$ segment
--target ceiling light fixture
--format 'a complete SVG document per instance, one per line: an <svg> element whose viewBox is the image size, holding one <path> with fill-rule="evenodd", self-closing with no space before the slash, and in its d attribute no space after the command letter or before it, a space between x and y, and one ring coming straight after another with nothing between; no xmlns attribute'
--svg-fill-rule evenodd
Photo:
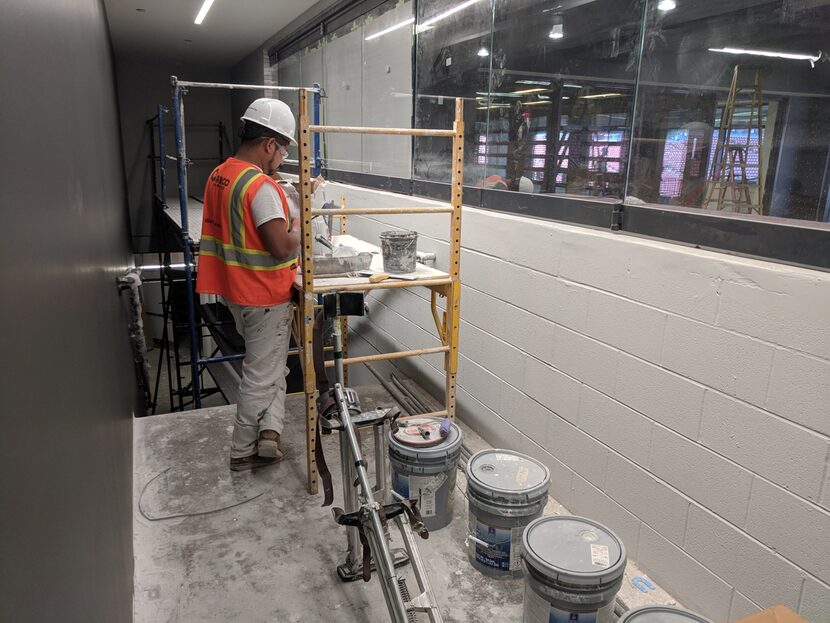
<svg viewBox="0 0 830 623"><path fill-rule="evenodd" d="M672 10L676 8L676 0L660 0L657 4L657 9L664 12Z"/></svg>
<svg viewBox="0 0 830 623"><path fill-rule="evenodd" d="M480 0L467 0L451 8L438 15L420 23L416 29L418 33L439 21L444 19L478 2Z"/></svg>
<svg viewBox="0 0 830 623"><path fill-rule="evenodd" d="M544 100L540 101L528 102L524 102L520 103L524 106L529 106L546 104L550 104L550 101Z"/></svg>
<svg viewBox="0 0 830 623"><path fill-rule="evenodd" d="M530 88L532 89L527 89L516 91L513 93L518 95L550 91L550 89L538 88Z"/></svg>
<svg viewBox="0 0 830 623"><path fill-rule="evenodd" d="M489 53L488 49L484 46L483 46L478 50L477 55L480 57L485 57L489 56Z"/></svg>
<svg viewBox="0 0 830 623"><path fill-rule="evenodd" d="M551 84L550 81L536 80L527 80L521 79L523 80L517 80L516 83L519 84L533 85L548 86Z"/></svg>
<svg viewBox="0 0 830 623"><path fill-rule="evenodd" d="M565 84L561 85L566 88L574 88L579 89L583 88L582 85L572 84L565 83Z"/></svg>
<svg viewBox="0 0 830 623"><path fill-rule="evenodd" d="M707 48L711 52L733 54L739 55L743 54L773 58L778 58L790 60L804 60L809 61L812 67L815 67L815 63L821 60L822 54L821 50L815 56L810 54L784 52L768 50L725 47L723 48Z"/></svg>
<svg viewBox="0 0 830 623"><path fill-rule="evenodd" d="M195 19L194 24L201 25L212 5L215 0L205 0L197 15Z"/></svg>
<svg viewBox="0 0 830 623"><path fill-rule="evenodd" d="M606 98L621 97L625 97L625 95L621 93L603 93L601 94L580 96L579 99L593 99Z"/></svg>
<svg viewBox="0 0 830 623"><path fill-rule="evenodd" d="M383 35L394 31L411 24L415 22L415 18L413 17L399 23L364 38L367 41L372 40L379 37Z"/></svg>
<svg viewBox="0 0 830 623"><path fill-rule="evenodd" d="M560 14L554 14L553 18L551 31L549 33L549 38L556 40L564 38L564 31L563 16Z"/></svg>

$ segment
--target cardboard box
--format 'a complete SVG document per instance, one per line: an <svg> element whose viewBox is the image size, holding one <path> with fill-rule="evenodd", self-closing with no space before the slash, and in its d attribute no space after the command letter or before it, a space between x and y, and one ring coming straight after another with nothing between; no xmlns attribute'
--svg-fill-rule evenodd
<svg viewBox="0 0 830 623"><path fill-rule="evenodd" d="M790 609L782 605L777 605L763 611L735 621L732 623L809 623Z"/></svg>

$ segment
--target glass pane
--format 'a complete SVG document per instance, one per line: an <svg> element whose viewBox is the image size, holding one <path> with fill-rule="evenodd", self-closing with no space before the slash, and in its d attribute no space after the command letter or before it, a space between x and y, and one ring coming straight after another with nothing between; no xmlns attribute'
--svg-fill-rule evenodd
<svg viewBox="0 0 830 623"><path fill-rule="evenodd" d="M387 2L366 16L362 24L363 65L363 85L362 96L363 126L410 128L412 123L412 35L413 9L412 2ZM407 178L411 176L411 138L407 136L363 135L362 140L363 172Z"/></svg>
<svg viewBox="0 0 830 623"><path fill-rule="evenodd" d="M493 66L489 106L489 118L486 147L479 155L487 166L487 175L503 181L507 188L527 192L622 197L627 163L633 107L633 87L637 69L642 3L636 0L615 0L579 1L559 4L536 0L496 0L493 37Z"/></svg>
<svg viewBox="0 0 830 623"><path fill-rule="evenodd" d="M647 18L635 127L634 154L626 200L706 209L728 213L755 214L824 221L830 220L828 201L830 124L830 75L825 62L815 62L821 48L826 47L830 28L830 1L777 0L765 3L664 0L651 3Z"/></svg>
<svg viewBox="0 0 830 623"><path fill-rule="evenodd" d="M362 32L361 21L354 21L327 35L324 46L325 68L326 72L324 86L327 97L323 99L324 123L328 125L355 126L363 126L362 102L363 80ZM329 168L348 171L362 171L362 138L360 134L329 134L324 135L323 153Z"/></svg>
<svg viewBox="0 0 830 623"><path fill-rule="evenodd" d="M301 56L299 52L280 60L277 65L278 86L302 86ZM276 91L276 97L286 103L291 109L296 118L299 113L298 100L296 92L286 91ZM289 154L288 158L295 161L298 157L296 146L290 146L288 150Z"/></svg>
<svg viewBox="0 0 830 623"><path fill-rule="evenodd" d="M455 98L464 98L465 144L464 182L468 184L481 184L487 177L486 156L479 150L487 148L488 84L490 61L492 6L488 0L459 0L449 3L444 0L423 0L418 3L416 30L416 82L415 127L422 128L445 129L451 128L455 117ZM414 139L414 178L448 182L451 178L451 138L422 137Z"/></svg>

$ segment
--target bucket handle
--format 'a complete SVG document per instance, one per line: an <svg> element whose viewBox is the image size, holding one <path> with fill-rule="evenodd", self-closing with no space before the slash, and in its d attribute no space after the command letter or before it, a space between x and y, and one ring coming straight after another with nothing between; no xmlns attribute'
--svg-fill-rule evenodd
<svg viewBox="0 0 830 623"><path fill-rule="evenodd" d="M465 546L469 548L470 546L470 541L474 542L475 544L479 545L488 550L491 550L497 546L510 542L510 539L506 539L502 541L494 543L490 543L482 540L478 538L472 533L468 533L465 539Z"/></svg>

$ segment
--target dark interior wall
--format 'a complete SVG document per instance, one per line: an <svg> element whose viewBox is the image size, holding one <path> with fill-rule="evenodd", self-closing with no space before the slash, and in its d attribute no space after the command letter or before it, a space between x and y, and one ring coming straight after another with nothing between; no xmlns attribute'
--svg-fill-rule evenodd
<svg viewBox="0 0 830 623"><path fill-rule="evenodd" d="M111 55L105 12L100 0L4 0L0 5L0 114L4 133L0 144L3 190L0 211L0 326L3 332L0 353L0 423L0 612L0 620L19 623L56 621L116 623L132 620L132 411L135 391L127 337L126 308L116 289L116 278L129 264L123 173Z"/></svg>
<svg viewBox="0 0 830 623"><path fill-rule="evenodd" d="M172 60L118 59L116 63L116 71L132 236L132 246L135 253L157 250L157 232L154 221L152 168L150 162L151 132L146 121L155 115L159 104L172 111L170 76L175 75L181 80L212 82L230 82L230 71L219 68L183 64ZM188 157L195 161L188 171L188 189L190 194L200 197L209 174L218 163L219 153L217 123L222 122L225 127L225 158L233 142L231 118L231 91L222 89L199 89L190 89L185 99L186 144ZM165 115L165 149L167 154L176 155L172 112ZM167 167L167 197L177 197L176 162L169 161Z"/></svg>

